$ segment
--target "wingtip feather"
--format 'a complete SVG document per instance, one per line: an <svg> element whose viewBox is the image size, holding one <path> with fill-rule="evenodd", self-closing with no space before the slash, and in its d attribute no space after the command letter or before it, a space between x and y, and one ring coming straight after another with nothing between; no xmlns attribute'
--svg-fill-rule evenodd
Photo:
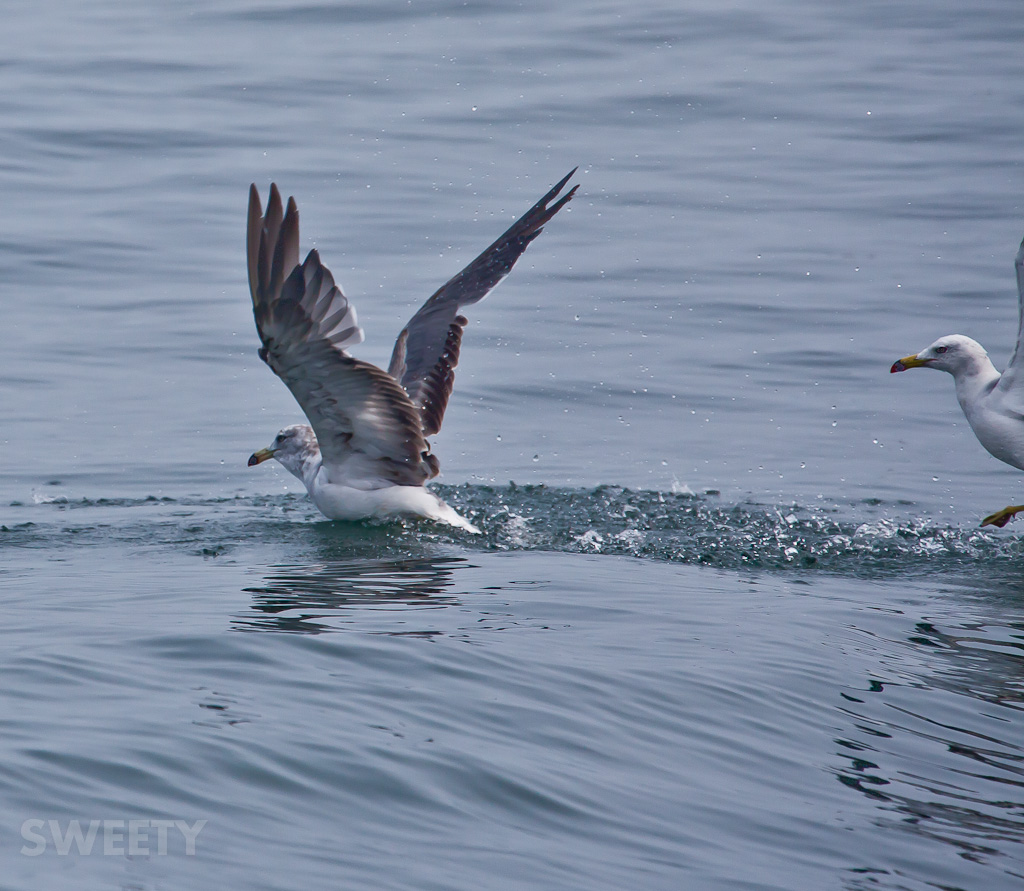
<svg viewBox="0 0 1024 891"><path fill-rule="evenodd" d="M258 299L259 286L258 267L263 216L261 200L256 186L253 182L250 186L247 220L247 230L246 243L248 279L254 307Z"/></svg>

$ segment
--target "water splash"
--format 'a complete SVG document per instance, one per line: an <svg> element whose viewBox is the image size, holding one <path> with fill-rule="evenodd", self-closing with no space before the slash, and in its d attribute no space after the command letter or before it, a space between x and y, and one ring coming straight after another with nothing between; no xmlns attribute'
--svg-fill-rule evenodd
<svg viewBox="0 0 1024 891"><path fill-rule="evenodd" d="M847 505L763 505L751 502L728 504L713 496L701 496L683 491L640 491L610 486L585 489L511 485L500 487L473 485L437 487L438 493L485 531L478 539L427 522L333 523L324 521L303 495L208 498L79 499L13 506L17 520L0 526L0 547L51 548L124 543L155 547L186 548L205 557L219 556L264 539L301 549L314 540L321 552L333 549L384 556L417 553L444 542L470 550L541 551L613 555L722 568L822 571L870 577L1018 564L1024 556L1024 541L1010 533L955 526L904 515L907 507L876 502Z"/></svg>
<svg viewBox="0 0 1024 891"><path fill-rule="evenodd" d="M607 486L584 490L512 485L504 488L461 487L448 490L444 496L483 528L488 546L504 549L536 548L583 553L604 553L723 568L815 569L869 576L967 566L980 561L1018 561L1024 554L1024 543L1019 538L976 529L942 525L930 520L885 515L886 505L809 507L795 505L721 504L718 499L679 492L638 491ZM865 510L879 515L865 520Z"/></svg>

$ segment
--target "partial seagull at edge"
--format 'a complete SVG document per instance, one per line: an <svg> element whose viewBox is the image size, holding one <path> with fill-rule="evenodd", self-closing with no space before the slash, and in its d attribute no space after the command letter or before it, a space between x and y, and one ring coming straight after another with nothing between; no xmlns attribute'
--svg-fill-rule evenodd
<svg viewBox="0 0 1024 891"><path fill-rule="evenodd" d="M889 370L893 373L923 367L945 371L953 376L958 401L976 437L990 454L1013 467L1024 470L1024 312L1024 241L1015 258L1019 313L1017 341L1012 357L1002 374L995 368L986 351L977 341L960 334L941 337L921 352L897 360ZM984 518L981 525L1003 526L1018 513L1024 510L1024 505L1010 505Z"/></svg>

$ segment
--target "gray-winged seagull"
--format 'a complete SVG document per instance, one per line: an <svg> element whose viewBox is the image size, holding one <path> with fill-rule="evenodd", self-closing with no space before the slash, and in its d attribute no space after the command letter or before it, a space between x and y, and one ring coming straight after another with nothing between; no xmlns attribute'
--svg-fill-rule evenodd
<svg viewBox="0 0 1024 891"><path fill-rule="evenodd" d="M460 308L480 301L504 278L544 225L574 196L578 186L557 197L574 173L575 168L467 267L432 294L399 333L387 371L349 355L346 349L364 340L353 308L314 249L299 263L299 213L292 197L284 210L278 188L272 183L265 215L255 184L250 189L247 235L248 275L256 324L262 345L259 355L290 389L311 424L284 427L270 446L252 454L249 466L274 458L304 483L313 503L327 518L349 520L417 515L479 533L473 525L424 486L440 471L426 438L438 432L452 388L466 319Z"/></svg>

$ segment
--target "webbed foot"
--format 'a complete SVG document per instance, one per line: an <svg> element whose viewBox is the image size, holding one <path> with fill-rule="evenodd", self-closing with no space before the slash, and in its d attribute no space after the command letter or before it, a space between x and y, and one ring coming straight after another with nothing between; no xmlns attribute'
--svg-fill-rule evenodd
<svg viewBox="0 0 1024 891"><path fill-rule="evenodd" d="M1024 505L1018 505L1016 506L1008 506L984 518L980 525L983 527L991 525L1002 527L1006 525L1016 514L1024 510Z"/></svg>

